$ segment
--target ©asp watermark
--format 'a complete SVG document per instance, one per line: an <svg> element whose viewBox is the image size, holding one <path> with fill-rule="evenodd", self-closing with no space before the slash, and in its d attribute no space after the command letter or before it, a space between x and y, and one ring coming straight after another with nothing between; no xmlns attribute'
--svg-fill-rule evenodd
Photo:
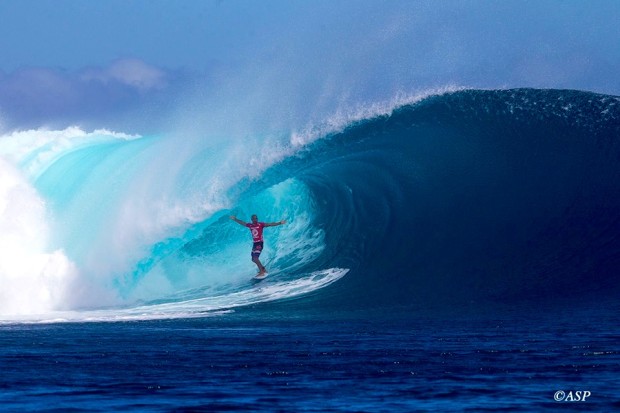
<svg viewBox="0 0 620 413"><path fill-rule="evenodd" d="M554 400L558 402L586 402L587 398L591 396L591 391L570 391L566 392L561 390L555 392L554 396Z"/></svg>

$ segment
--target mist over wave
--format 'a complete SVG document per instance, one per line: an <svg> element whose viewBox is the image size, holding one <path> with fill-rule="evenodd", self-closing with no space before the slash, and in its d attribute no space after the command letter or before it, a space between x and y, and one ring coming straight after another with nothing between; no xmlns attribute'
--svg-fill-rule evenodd
<svg viewBox="0 0 620 413"><path fill-rule="evenodd" d="M366 109L336 114L323 124L291 133L245 135L234 132L224 137L220 132L205 132L204 136L197 135L195 127L172 134L149 136L128 135L103 129L87 132L75 126L58 131L44 129L14 132L0 137L0 153L3 158L3 198L8 203L1 216L6 221L3 242L14 247L4 249L7 258L1 276L7 285L1 313L10 316L37 315L52 311L128 306L173 296L182 301L196 298L210 288L232 292L251 275L253 266L248 259L248 234L230 224L226 217L232 212L246 218L257 211L265 221L285 218L291 221L280 242L280 230L271 230L274 250L268 246L263 256L279 271L286 271L290 280L301 274L316 280L317 267L303 268L322 253L324 233L311 224L316 210L305 185L291 177L268 187L260 186L262 172L327 132L343 128L353 119L390 110L394 103L386 102ZM258 184L260 191L242 199L243 189ZM229 300L224 300L226 308L236 305ZM334 272L339 276L346 274L344 270Z"/></svg>
<svg viewBox="0 0 620 413"><path fill-rule="evenodd" d="M523 89L502 91L452 90L440 94L399 97L390 102L348 109L306 128L247 134L214 132L136 136L102 130L87 132L77 128L18 132L0 137L2 221L2 308L3 317L46 318L40 314L65 311L63 318L116 319L120 318L187 316L311 294L301 301L333 307L412 305L430 301L453 302L546 300L576 289L592 293L617 290L620 241L616 235L620 195L613 182L618 176L618 98L584 92ZM255 269L249 258L249 233L228 219L232 213L246 220L255 212L262 221L290 220L286 226L267 229L263 259L272 275L258 287L248 282Z"/></svg>

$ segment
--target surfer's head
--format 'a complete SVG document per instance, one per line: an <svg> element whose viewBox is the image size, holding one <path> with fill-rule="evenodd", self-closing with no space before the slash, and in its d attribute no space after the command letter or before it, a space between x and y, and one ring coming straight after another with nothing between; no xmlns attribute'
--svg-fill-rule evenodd
<svg viewBox="0 0 620 413"><path fill-rule="evenodd" d="M255 214L251 216L251 221L254 223L258 222L257 214L256 216Z"/></svg>

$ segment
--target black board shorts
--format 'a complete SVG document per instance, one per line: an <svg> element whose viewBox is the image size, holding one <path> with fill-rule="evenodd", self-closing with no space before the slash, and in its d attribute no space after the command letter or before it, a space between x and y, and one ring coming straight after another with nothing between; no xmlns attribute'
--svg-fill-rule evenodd
<svg viewBox="0 0 620 413"><path fill-rule="evenodd" d="M253 245L251 256L254 257L259 257L262 251L263 247L263 242L254 242Z"/></svg>

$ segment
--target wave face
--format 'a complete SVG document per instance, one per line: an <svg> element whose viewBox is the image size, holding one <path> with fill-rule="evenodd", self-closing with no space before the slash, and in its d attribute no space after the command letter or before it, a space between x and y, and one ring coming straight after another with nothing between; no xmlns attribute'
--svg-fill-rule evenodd
<svg viewBox="0 0 620 413"><path fill-rule="evenodd" d="M6 317L50 313L61 319L114 319L191 316L268 301L287 302L294 297L315 308L375 308L432 303L525 302L616 294L620 285L620 188L617 184L620 171L620 98L575 91L521 89L498 91L465 90L431 97L399 107L387 114L354 121L338 131L304 141L298 134L237 139L173 139L163 136L135 137L103 131L87 133L77 130L54 132L34 131L2 137L3 176L16 177L0 193L4 202L3 227L16 218L31 232L12 229L2 242L20 241L10 254L13 265L0 268L3 283L10 285L2 312ZM250 232L227 219L232 213L247 221L254 212L265 222L288 218L288 225L265 229L266 247L262 259L271 270L270 278L256 285L248 281L255 269L249 258Z"/></svg>
<svg viewBox="0 0 620 413"><path fill-rule="evenodd" d="M300 172L321 208L321 221L326 231L333 261L353 269L334 294L359 305L397 303L404 304L500 302L504 303L594 297L618 291L620 255L620 188L617 184L620 171L620 99L576 91L526 90L464 91L430 98L396 110L390 115L362 122L326 140L319 141L306 155L310 164Z"/></svg>

